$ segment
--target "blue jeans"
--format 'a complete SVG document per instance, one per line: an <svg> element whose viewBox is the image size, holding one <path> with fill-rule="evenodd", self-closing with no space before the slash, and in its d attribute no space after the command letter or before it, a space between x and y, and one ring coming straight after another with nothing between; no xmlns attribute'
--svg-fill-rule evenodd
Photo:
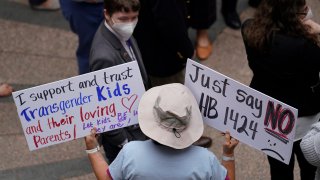
<svg viewBox="0 0 320 180"><path fill-rule="evenodd" d="M84 74L89 72L89 55L93 38L99 26L104 19L103 12L103 3L95 3L77 2L70 0L60 0L60 4L62 12L65 18L69 23L71 29L74 33L78 35L79 42L78 47L76 53L78 66L79 74Z"/></svg>

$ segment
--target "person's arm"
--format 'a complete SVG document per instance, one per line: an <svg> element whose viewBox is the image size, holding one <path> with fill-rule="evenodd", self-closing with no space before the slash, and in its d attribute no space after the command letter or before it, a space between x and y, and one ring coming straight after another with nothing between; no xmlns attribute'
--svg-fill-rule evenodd
<svg viewBox="0 0 320 180"><path fill-rule="evenodd" d="M319 24L314 21L310 19L303 22L303 23L311 28L309 29L310 33L315 34L320 34L320 24Z"/></svg>
<svg viewBox="0 0 320 180"><path fill-rule="evenodd" d="M97 151L93 153L88 153L88 157L90 161L95 175L98 180L112 180L112 179L107 173L108 165L102 154L98 151ZM96 137L96 130L94 127L91 131L91 134L85 137L85 141L87 150L91 150L97 148L98 144Z"/></svg>
<svg viewBox="0 0 320 180"><path fill-rule="evenodd" d="M320 147L320 124L318 121L312 128L303 138L300 144L301 149L304 155L304 156L309 163L315 166L320 167L320 149L317 147Z"/></svg>
<svg viewBox="0 0 320 180"><path fill-rule="evenodd" d="M223 153L222 164L227 170L227 176L228 176L230 180L235 180L235 168L234 151L235 147L237 146L239 142L238 140L233 138L230 136L230 132L227 131L225 134L225 142L223 145Z"/></svg>

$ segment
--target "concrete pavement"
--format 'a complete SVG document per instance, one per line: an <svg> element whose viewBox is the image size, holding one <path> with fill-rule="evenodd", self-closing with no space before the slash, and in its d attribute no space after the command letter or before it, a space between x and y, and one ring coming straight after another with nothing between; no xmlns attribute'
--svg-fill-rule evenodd
<svg viewBox="0 0 320 180"><path fill-rule="evenodd" d="M74 53L77 46L77 37L69 31L68 25L59 12L34 12L20 0L1 0L0 5L0 82L7 82L13 85L16 90L22 89L67 78L77 75L77 67ZM29 152L12 97L7 98L0 98L0 142L1 146L0 155L0 179L95 179L84 151L85 146L82 139L77 140ZM214 42L214 53L203 64L245 84L249 84L252 74L248 66L240 32L226 28L219 12L218 21L210 29L210 35ZM236 151L236 171L237 179L244 180L270 179L268 163L265 154L241 143ZM210 149L220 158L222 139L218 132L206 126L205 135L213 137L214 143ZM240 0L238 8L241 12L241 19L249 18L254 13L254 9L248 8L247 1ZM319 23L320 6L318 0L309 0L316 19ZM298 180L299 169L296 165L295 174ZM190 30L191 39L194 39L194 30Z"/></svg>

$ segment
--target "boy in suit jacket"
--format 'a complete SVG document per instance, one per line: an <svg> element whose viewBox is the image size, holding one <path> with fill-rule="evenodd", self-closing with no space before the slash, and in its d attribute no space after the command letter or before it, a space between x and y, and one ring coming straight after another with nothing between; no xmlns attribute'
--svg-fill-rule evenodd
<svg viewBox="0 0 320 180"><path fill-rule="evenodd" d="M133 31L138 20L140 5L139 0L129 0L125 1L121 0L104 0L104 15L105 19L99 27L94 37L90 53L89 64L90 62L90 71L94 71L132 61L137 61L139 66L146 89L148 88L148 77L144 67L139 49L135 40L132 36ZM141 131L138 125L110 131L102 134L102 144L106 152L106 156L110 163L113 161L121 149L123 145L132 140L145 140L146 136Z"/></svg>

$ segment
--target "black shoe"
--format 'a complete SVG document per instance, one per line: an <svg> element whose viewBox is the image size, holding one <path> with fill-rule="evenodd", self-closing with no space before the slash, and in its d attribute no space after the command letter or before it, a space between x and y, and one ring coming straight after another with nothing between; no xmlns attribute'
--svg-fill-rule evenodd
<svg viewBox="0 0 320 180"><path fill-rule="evenodd" d="M212 144L212 139L210 137L202 136L201 135L200 139L193 143L193 145L200 146L205 148L209 148Z"/></svg>
<svg viewBox="0 0 320 180"><path fill-rule="evenodd" d="M222 12L223 17L226 24L228 26L233 29L240 29L241 27L241 23L238 13L234 11L235 12L230 12L224 13Z"/></svg>
<svg viewBox="0 0 320 180"><path fill-rule="evenodd" d="M251 7L256 8L258 7L261 1L262 0L249 0L248 3Z"/></svg>

